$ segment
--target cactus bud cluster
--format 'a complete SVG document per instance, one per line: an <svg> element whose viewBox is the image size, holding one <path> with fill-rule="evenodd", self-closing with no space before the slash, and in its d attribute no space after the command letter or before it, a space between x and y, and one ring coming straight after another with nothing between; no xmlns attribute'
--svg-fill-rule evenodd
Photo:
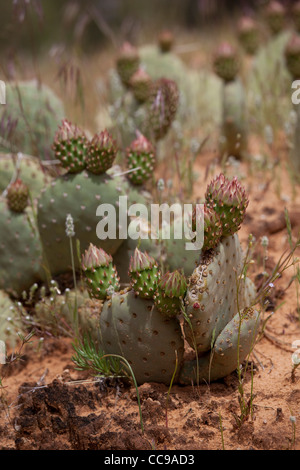
<svg viewBox="0 0 300 470"><path fill-rule="evenodd" d="M213 64L215 73L223 80L226 82L230 82L236 79L240 67L240 63L237 51L230 43L224 42L217 49L214 56Z"/></svg>
<svg viewBox="0 0 300 470"><path fill-rule="evenodd" d="M133 289L141 298L148 299L153 299L156 291L158 282L160 277L160 271L156 260L147 253L143 253L138 249L136 249L133 256L131 258L129 268L129 275L131 279L131 284Z"/></svg>
<svg viewBox="0 0 300 470"><path fill-rule="evenodd" d="M112 261L112 257L103 250L98 248L91 244L88 249L87 249L82 257L82 267L85 277L86 284L91 297L101 300L105 300L107 298L109 290L118 291L120 287L118 275Z"/></svg>
<svg viewBox="0 0 300 470"><path fill-rule="evenodd" d="M158 283L157 290L154 297L155 304L160 313L167 317L174 317L180 314L182 306L182 302L186 293L187 288L187 284L185 276L179 271L176 271L172 273L167 273L162 277Z"/></svg>
<svg viewBox="0 0 300 470"><path fill-rule="evenodd" d="M128 177L131 182L135 185L141 185L150 178L153 174L154 169L156 160L155 155L155 150L152 144L141 134L139 134L137 139L131 143L131 144L127 149L127 165L129 170Z"/></svg>
<svg viewBox="0 0 300 470"><path fill-rule="evenodd" d="M64 119L56 134L53 146L56 158L60 161L63 167L70 173L78 173L84 170L86 166L85 158L87 153L88 144L88 140L83 130L81 130L78 126L74 125L66 119Z"/></svg>
<svg viewBox="0 0 300 470"><path fill-rule="evenodd" d="M171 51L173 47L174 43L174 36L172 32L168 30L163 30L159 35L158 39L159 47L162 53L167 53Z"/></svg>
<svg viewBox="0 0 300 470"><path fill-rule="evenodd" d="M107 131L105 130L95 135L89 144L88 148L87 159L86 157L87 170L95 174L100 174L104 173L111 168L116 157L117 151L117 145L115 141Z"/></svg>
<svg viewBox="0 0 300 470"><path fill-rule="evenodd" d="M239 22L238 27L238 37L241 45L246 52L246 53L251 55L255 54L260 44L260 31L258 26L256 22L252 18L248 17L242 17Z"/></svg>
<svg viewBox="0 0 300 470"><path fill-rule="evenodd" d="M84 132L76 125L71 124L68 120L64 119L56 134L53 148L56 157L61 163L63 168L70 173L79 173L86 169L90 172L96 174L100 174L104 173L111 168L116 157L118 149L115 141L106 129L98 134L95 134L91 141L87 137Z"/></svg>
<svg viewBox="0 0 300 470"><path fill-rule="evenodd" d="M221 221L220 217L214 209L205 204L204 207L204 240L203 251L211 250L217 247L223 235L223 230ZM197 229L197 211L195 206L193 211L192 218L192 229L195 233Z"/></svg>
<svg viewBox="0 0 300 470"><path fill-rule="evenodd" d="M135 98L138 102L142 103L146 102L149 97L152 83L152 79L151 78L148 74L143 68L139 68L133 75L131 78L129 83Z"/></svg>
<svg viewBox="0 0 300 470"><path fill-rule="evenodd" d="M213 208L216 213L220 216L223 232L223 238L232 235L238 231L244 219L249 202L246 192L242 185L238 181L236 177L231 181L221 174L212 181L208 187L206 193L206 201L210 208Z"/></svg>
<svg viewBox="0 0 300 470"><path fill-rule="evenodd" d="M162 78L155 81L152 86L148 103L148 121L149 129L156 141L157 141L165 137L171 126L175 118L179 103L179 91L175 81L164 78Z"/></svg>
<svg viewBox="0 0 300 470"><path fill-rule="evenodd" d="M8 206L11 211L18 213L24 212L28 204L29 194L29 189L27 185L23 183L19 178L8 187L6 199Z"/></svg>
<svg viewBox="0 0 300 470"><path fill-rule="evenodd" d="M135 73L138 69L140 64L140 59L139 54L137 49L128 42L125 42L120 49L116 64L118 73L123 84L127 87L130 85L130 80Z"/></svg>

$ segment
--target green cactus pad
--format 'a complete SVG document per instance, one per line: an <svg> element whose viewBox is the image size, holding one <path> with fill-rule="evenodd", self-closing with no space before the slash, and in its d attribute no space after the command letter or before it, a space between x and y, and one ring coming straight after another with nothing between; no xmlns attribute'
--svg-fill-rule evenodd
<svg viewBox="0 0 300 470"><path fill-rule="evenodd" d="M112 257L100 249L91 244L82 257L82 267L84 274L87 287L91 297L100 300L105 300L108 295L108 290L119 291L119 279L115 268L112 261Z"/></svg>
<svg viewBox="0 0 300 470"><path fill-rule="evenodd" d="M14 348L18 339L18 332L23 333L25 328L22 320L25 315L25 311L21 305L17 304L11 300L7 293L0 291L0 340L4 341L7 345Z"/></svg>
<svg viewBox="0 0 300 470"><path fill-rule="evenodd" d="M239 159L243 159L247 156L248 144L248 123L245 91L242 82L239 80L234 80L224 84L223 89L222 101L223 103L223 120L221 129L220 146L221 155L227 155L227 157L235 157Z"/></svg>
<svg viewBox="0 0 300 470"><path fill-rule="evenodd" d="M22 213L11 212L7 207L6 201L0 201L0 288L17 296L21 295L24 290L28 290L34 283L39 281L44 278L44 272L42 266L42 249L37 230L35 228L34 220L31 209L27 207L26 212Z"/></svg>
<svg viewBox="0 0 300 470"><path fill-rule="evenodd" d="M38 225L45 252L52 275L71 270L70 243L65 232L66 215L71 214L73 218L75 227L75 239L79 239L82 252L87 249L90 243L100 247L108 253L113 255L124 241L119 238L119 216L118 212L119 196L126 195L129 191L128 184L123 178L106 175L95 175L85 172L74 175L70 174L58 178L42 191L38 204ZM98 223L103 219L95 214L100 204L110 204L115 209L116 217L116 238L99 239L96 232ZM79 268L78 256L75 256L75 267Z"/></svg>
<svg viewBox="0 0 300 470"><path fill-rule="evenodd" d="M16 120L17 124L15 129L9 139L8 146L2 141L0 148L0 152L6 152L11 150L11 144L15 147L15 151L38 157L43 160L48 160L52 158L51 147L55 134L58 125L65 116L64 108L61 101L50 88L34 80L25 82L11 83L6 83L6 106L1 107L0 114L0 119L3 119L4 124ZM5 138L5 132L3 136Z"/></svg>
<svg viewBox="0 0 300 470"><path fill-rule="evenodd" d="M192 330L189 323L186 323L184 328L187 340L192 347L195 347L194 342L196 342L198 353L202 353L210 350L213 337L217 337L236 314L238 310L238 303L240 310L250 306L255 296L255 290L251 281L247 280L240 281L239 278L243 268L243 255L237 234L233 236L227 237L221 242L216 250L202 254L199 266L195 270L190 279L185 301L186 305L186 312L191 322Z"/></svg>
<svg viewBox="0 0 300 470"><path fill-rule="evenodd" d="M170 318L175 317L181 313L182 304L187 288L187 284L185 276L179 271L176 271L172 273L166 273L160 280L158 284L156 293L154 298L156 307L159 311L163 315Z"/></svg>
<svg viewBox="0 0 300 470"><path fill-rule="evenodd" d="M33 157L24 155L20 158L15 159L13 155L9 154L0 154L0 192L3 192L13 180L19 178L29 187L32 197L35 198L39 195L42 188L47 184L51 182L51 176L42 168L38 159Z"/></svg>
<svg viewBox="0 0 300 470"><path fill-rule="evenodd" d="M197 360L186 361L181 370L179 380L180 384L188 385L197 383L197 379L201 382L209 383L218 380L227 376L236 370L247 358L251 352L255 343L260 323L260 317L258 312L252 309L245 309L239 316L238 312L235 316L227 325L217 338L212 351L203 355L198 358L198 378L197 375Z"/></svg>
<svg viewBox="0 0 300 470"><path fill-rule="evenodd" d="M142 253L137 247L131 259L129 267L129 275L131 279L131 285L137 295L144 299L153 299L157 286L160 276L160 271L157 263L155 259L146 253Z"/></svg>
<svg viewBox="0 0 300 470"><path fill-rule="evenodd" d="M127 359L131 366L138 384L140 385L146 382L159 382L169 386L176 367L176 353L178 362L177 371L175 375L176 381L183 359L184 345L180 325L177 319L165 319L154 306L153 302L141 299L132 291L116 294L111 299L105 302L100 316L100 328L101 346L106 354L118 354Z"/></svg>

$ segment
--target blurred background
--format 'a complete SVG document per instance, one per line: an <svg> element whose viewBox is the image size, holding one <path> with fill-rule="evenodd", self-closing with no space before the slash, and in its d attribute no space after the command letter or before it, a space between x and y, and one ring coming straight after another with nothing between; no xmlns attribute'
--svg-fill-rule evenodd
<svg viewBox="0 0 300 470"><path fill-rule="evenodd" d="M126 39L134 41L140 41L151 40L161 28L192 29L206 31L211 35L211 28L226 20L233 23L238 15L245 14L249 15L261 9L267 4L268 0L155 0L148 1L134 0L12 0L0 3L0 14L2 21L0 49L8 54L12 55L18 51L25 51L32 48L33 44L37 51L42 52L54 43L82 46L86 51L104 46L109 41ZM288 7L292 4L294 0L286 0L282 2Z"/></svg>

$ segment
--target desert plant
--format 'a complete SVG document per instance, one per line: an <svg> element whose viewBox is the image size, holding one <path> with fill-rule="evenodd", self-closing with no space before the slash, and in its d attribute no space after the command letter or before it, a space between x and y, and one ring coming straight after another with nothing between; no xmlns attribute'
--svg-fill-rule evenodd
<svg viewBox="0 0 300 470"><path fill-rule="evenodd" d="M238 76L240 64L240 59L236 50L228 43L222 43L215 52L214 61L214 69L216 73L223 81L222 99L223 107L223 120L221 129L220 150L222 155L233 156L237 158L242 158L246 156L247 150L247 129L246 102L245 91L242 83Z"/></svg>
<svg viewBox="0 0 300 470"><path fill-rule="evenodd" d="M38 157L42 159L48 160L51 154L50 149L58 123L64 118L64 107L60 100L48 86L39 84L35 81L27 81L29 82L7 83L6 92L7 105L5 110L0 115L6 113L7 119L17 119L17 124L7 145L1 141L0 151L5 152L10 151L12 146L20 152Z"/></svg>

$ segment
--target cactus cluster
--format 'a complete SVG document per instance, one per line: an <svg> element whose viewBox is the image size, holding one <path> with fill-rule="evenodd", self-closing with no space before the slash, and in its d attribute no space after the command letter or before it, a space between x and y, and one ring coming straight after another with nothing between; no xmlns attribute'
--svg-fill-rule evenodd
<svg viewBox="0 0 300 470"><path fill-rule="evenodd" d="M52 275L68 271L71 267L69 241L65 232L65 223L67 215L71 214L73 218L75 237L80 241L81 249L87 249L90 243L97 244L99 240L97 232L98 223L102 220L105 226L104 214L98 214L98 206L106 204L111 206L116 214L115 237L108 237L101 241L101 247L111 255L115 254L124 241L118 236L122 227L119 218L119 197L127 195L131 204L145 201L142 194L130 186L130 180L139 185L151 177L154 158L154 150L149 142L142 136L133 144L128 152L128 163L130 170L137 170L128 172L128 178L114 174L112 166L118 150L116 143L112 137L106 130L97 134L90 141L79 128L64 120L55 140L55 149L56 155L61 161L67 172L53 180L49 185L42 189L38 202L38 226L45 254ZM75 263L76 270L80 268L80 264L76 256Z"/></svg>
<svg viewBox="0 0 300 470"><path fill-rule="evenodd" d="M259 323L259 313L251 307L255 297L255 289L250 279L244 277L244 257L239 241L237 233L245 215L248 201L245 191L235 177L231 182L221 175L211 182L206 191L205 226L205 242L202 251L198 253L199 260L191 276L187 278L180 269L162 275L157 261L147 253L136 248L129 264L130 287L122 291L117 281L113 286L103 283L103 269L108 271L110 266L113 270L108 279L117 279L117 274L110 257L92 245L82 257L87 288L91 297L103 300L99 323L100 344L105 353L122 355L130 363L139 384L149 381L156 381L169 384L176 369L175 379L178 383L188 384L196 380L205 381L216 380L233 372L251 351L258 331ZM198 357L197 361L184 360L184 338ZM180 324L182 313L184 318L183 329ZM216 222L215 236L212 234ZM193 223L197 212L193 213Z"/></svg>

